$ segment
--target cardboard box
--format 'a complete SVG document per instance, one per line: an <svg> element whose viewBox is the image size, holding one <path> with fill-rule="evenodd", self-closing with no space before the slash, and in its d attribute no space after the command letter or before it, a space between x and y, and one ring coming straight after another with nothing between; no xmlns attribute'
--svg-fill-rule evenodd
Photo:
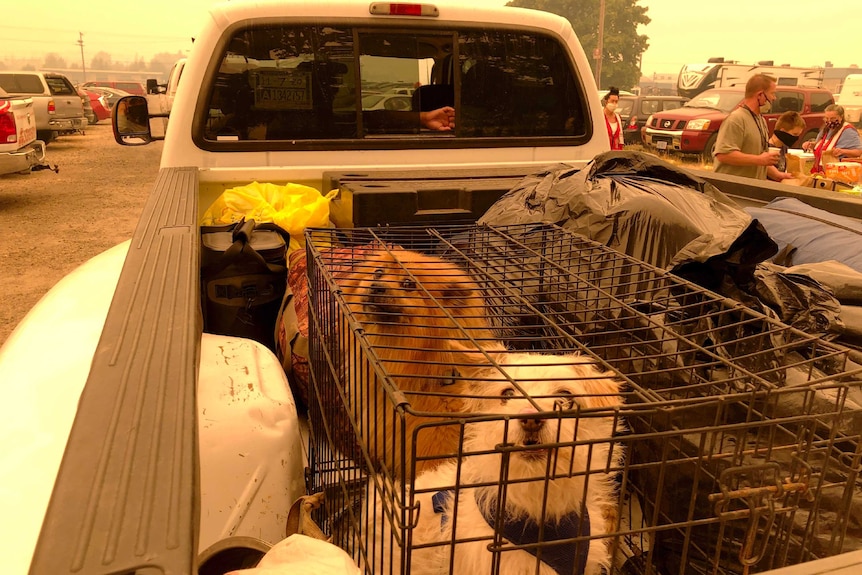
<svg viewBox="0 0 862 575"><path fill-rule="evenodd" d="M818 176L816 177L810 176L800 181L797 185L818 189L832 191L844 191L852 188L853 186L849 184L829 178Z"/></svg>

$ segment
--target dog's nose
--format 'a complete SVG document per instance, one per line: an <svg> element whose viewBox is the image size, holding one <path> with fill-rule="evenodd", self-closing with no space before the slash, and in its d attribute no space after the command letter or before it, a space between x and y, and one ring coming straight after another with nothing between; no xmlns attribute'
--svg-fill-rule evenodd
<svg viewBox="0 0 862 575"><path fill-rule="evenodd" d="M370 295L380 296L386 294L386 288L384 284L375 282L370 285L369 291Z"/></svg>
<svg viewBox="0 0 862 575"><path fill-rule="evenodd" d="M520 419L519 422L524 430L530 432L538 432L544 425L544 419ZM538 413L533 407L521 409L519 413L526 415Z"/></svg>

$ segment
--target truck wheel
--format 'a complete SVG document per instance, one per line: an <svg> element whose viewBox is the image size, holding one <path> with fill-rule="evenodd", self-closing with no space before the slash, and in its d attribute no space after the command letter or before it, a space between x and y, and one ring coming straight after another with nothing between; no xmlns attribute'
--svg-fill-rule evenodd
<svg viewBox="0 0 862 575"><path fill-rule="evenodd" d="M713 153L717 138L717 133L713 133L709 138L706 143L703 151L701 155L701 159L703 163L709 165L713 164Z"/></svg>
<svg viewBox="0 0 862 575"><path fill-rule="evenodd" d="M55 132L51 130L38 130L37 133L37 139L42 140L46 146L55 138Z"/></svg>

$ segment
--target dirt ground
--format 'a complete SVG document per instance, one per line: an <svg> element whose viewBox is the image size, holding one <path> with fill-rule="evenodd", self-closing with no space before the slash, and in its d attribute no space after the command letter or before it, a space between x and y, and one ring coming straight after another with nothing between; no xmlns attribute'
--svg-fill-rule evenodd
<svg viewBox="0 0 862 575"><path fill-rule="evenodd" d="M156 179L163 142L136 147L121 146L113 141L111 126L107 121L87 127L85 135L64 136L49 144L47 154L49 162L59 166L59 173L44 171L23 175L0 175L0 295L0 346L30 309L60 279L88 259L131 237L150 191Z"/></svg>

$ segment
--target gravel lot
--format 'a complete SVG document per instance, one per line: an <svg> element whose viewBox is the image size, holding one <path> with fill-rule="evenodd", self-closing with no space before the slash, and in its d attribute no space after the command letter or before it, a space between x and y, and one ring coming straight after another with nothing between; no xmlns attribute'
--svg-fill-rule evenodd
<svg viewBox="0 0 862 575"><path fill-rule="evenodd" d="M0 346L29 310L59 280L82 263L101 252L131 237L158 172L162 141L139 147L120 146L114 142L110 122L102 122L87 128L85 135L64 136L51 143L47 150L48 162L59 165L59 173L44 171L23 175L0 175L0 295Z"/></svg>

